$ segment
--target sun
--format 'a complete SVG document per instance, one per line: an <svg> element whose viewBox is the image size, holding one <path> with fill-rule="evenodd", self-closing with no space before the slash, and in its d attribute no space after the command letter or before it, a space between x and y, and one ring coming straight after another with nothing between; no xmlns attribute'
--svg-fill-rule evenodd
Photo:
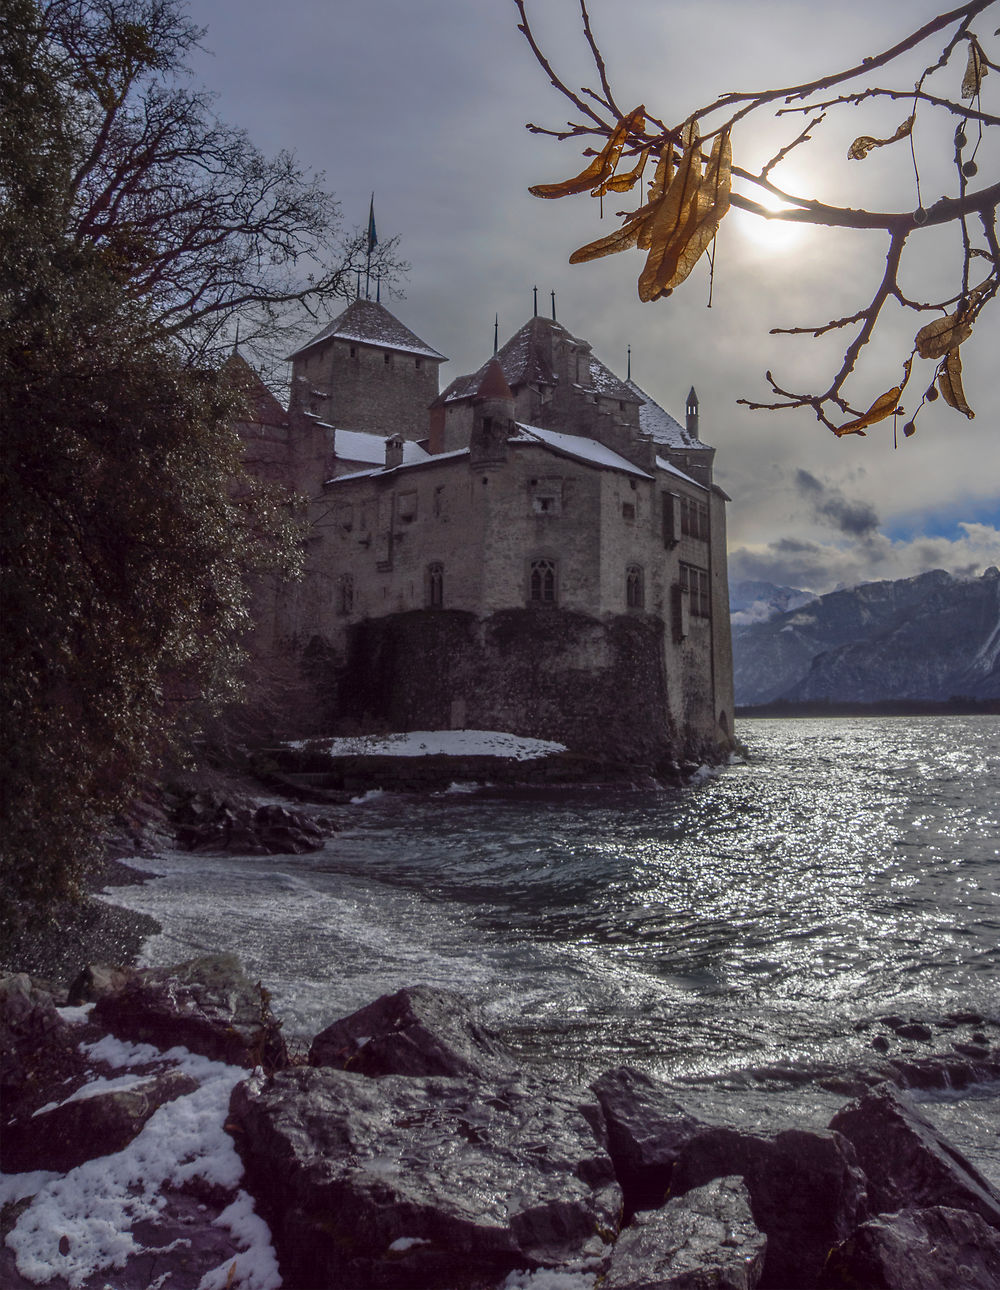
<svg viewBox="0 0 1000 1290"><path fill-rule="evenodd" d="M762 254L777 255L789 253L797 250L807 231L806 226L776 218L761 217L734 207L730 215L738 217L734 221L742 237ZM792 205L763 190L754 190L749 196L760 205L774 212L793 209ZM799 191L793 182L787 186L789 191Z"/></svg>

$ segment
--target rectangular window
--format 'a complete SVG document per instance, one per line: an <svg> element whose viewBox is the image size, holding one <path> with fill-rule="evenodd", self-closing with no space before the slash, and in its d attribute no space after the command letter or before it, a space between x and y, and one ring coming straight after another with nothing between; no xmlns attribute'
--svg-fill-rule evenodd
<svg viewBox="0 0 1000 1290"><path fill-rule="evenodd" d="M636 507L634 503L628 502L624 502L622 505L622 517L627 521L634 521L636 517Z"/></svg>
<svg viewBox="0 0 1000 1290"><path fill-rule="evenodd" d="M684 535L703 540L708 540L709 534L709 516L707 504L698 500L683 495L680 499L681 519L681 530Z"/></svg>
<svg viewBox="0 0 1000 1290"><path fill-rule="evenodd" d="M373 500L363 502L361 506L361 519L360 526L362 532L370 532L377 526L378 508L378 503Z"/></svg>
<svg viewBox="0 0 1000 1290"><path fill-rule="evenodd" d="M708 619L711 615L711 603L708 571L689 564L680 563L680 588L687 593L691 615Z"/></svg>
<svg viewBox="0 0 1000 1290"><path fill-rule="evenodd" d="M558 478L534 479L529 481L532 513L538 515L560 515L562 511L562 481Z"/></svg>
<svg viewBox="0 0 1000 1290"><path fill-rule="evenodd" d="M445 487L443 484L435 487L433 503L433 515L438 518L442 518L446 515Z"/></svg>
<svg viewBox="0 0 1000 1290"><path fill-rule="evenodd" d="M677 498L675 494L664 492L661 496L661 508L662 538L664 546L669 549L675 546L678 540L676 505Z"/></svg>
<svg viewBox="0 0 1000 1290"><path fill-rule="evenodd" d="M354 523L354 509L352 503L339 504L336 510L335 521L337 528L344 533L348 533L352 531Z"/></svg>
<svg viewBox="0 0 1000 1290"><path fill-rule="evenodd" d="M413 521L417 517L418 507L418 493L414 490L398 494L397 499L397 515L400 521L408 523Z"/></svg>

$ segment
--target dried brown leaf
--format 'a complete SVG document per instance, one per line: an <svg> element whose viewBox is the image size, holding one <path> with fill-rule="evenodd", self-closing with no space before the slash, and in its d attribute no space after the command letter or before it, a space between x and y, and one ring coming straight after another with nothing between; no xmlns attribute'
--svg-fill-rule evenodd
<svg viewBox="0 0 1000 1290"><path fill-rule="evenodd" d="M642 223L642 219L633 219L628 223L610 234L580 248L573 252L569 260L570 264L582 263L624 250L636 245Z"/></svg>
<svg viewBox="0 0 1000 1290"><path fill-rule="evenodd" d="M644 149L641 153L638 163L631 171L613 176L606 181L605 191L624 192L630 190L641 178L645 168L649 153L649 149Z"/></svg>
<svg viewBox="0 0 1000 1290"><path fill-rule="evenodd" d="M641 105L621 120L602 150L580 174L559 183L536 185L528 189L534 196L545 198L557 198L590 190L599 193L603 182L612 176L630 131L644 128L645 108Z"/></svg>
<svg viewBox="0 0 1000 1290"><path fill-rule="evenodd" d="M988 73L988 67L984 58L974 41L970 41L967 65L962 82L961 93L963 98L973 98L981 89L982 80Z"/></svg>
<svg viewBox="0 0 1000 1290"><path fill-rule="evenodd" d="M893 135L887 138L881 139L870 136L860 136L853 141L848 151L848 159L864 159L872 149L886 146L910 135L915 123L915 115L911 114L907 119L902 122Z"/></svg>
<svg viewBox="0 0 1000 1290"><path fill-rule="evenodd" d="M863 416L834 430L838 437L853 433L864 435L866 427L886 419L896 411L902 392L902 385L895 387L879 396Z"/></svg>
<svg viewBox="0 0 1000 1290"><path fill-rule="evenodd" d="M639 280L639 299L646 301L668 294L687 277L716 234L721 220L729 209L732 159L729 131L724 131L715 137L707 169L702 178L698 141L693 138L672 184L654 217L650 233L649 255Z"/></svg>
<svg viewBox="0 0 1000 1290"><path fill-rule="evenodd" d="M937 384L941 394L947 404L970 419L974 419L975 414L966 401L962 381L962 366L959 349L956 348L948 352L937 373Z"/></svg>
<svg viewBox="0 0 1000 1290"><path fill-rule="evenodd" d="M920 357L927 359L940 358L966 340L972 334L972 324L967 320L968 310L936 319L919 330L915 338L915 346Z"/></svg>

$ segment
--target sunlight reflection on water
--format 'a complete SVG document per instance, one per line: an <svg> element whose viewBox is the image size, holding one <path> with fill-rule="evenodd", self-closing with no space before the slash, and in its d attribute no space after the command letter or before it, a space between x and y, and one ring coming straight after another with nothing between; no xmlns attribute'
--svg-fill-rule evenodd
<svg viewBox="0 0 1000 1290"><path fill-rule="evenodd" d="M992 718L857 719L742 722L751 760L694 789L653 794L599 794L548 801L484 800L459 794L418 800L386 797L343 813L344 829L315 857L162 857L163 879L128 896L162 921L166 930L147 947L151 961L165 962L226 943L268 984L290 1030L313 1031L386 990L423 980L473 994L519 1046L592 1069L628 1060L693 1072L759 1059L839 1056L860 1043L851 1023L882 1010L946 1011L948 1007L989 1007L997 992L1000 722Z"/></svg>

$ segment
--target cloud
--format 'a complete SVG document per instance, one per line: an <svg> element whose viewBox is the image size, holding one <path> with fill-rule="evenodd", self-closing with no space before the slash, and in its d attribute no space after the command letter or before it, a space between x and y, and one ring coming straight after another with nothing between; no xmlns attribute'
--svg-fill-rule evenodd
<svg viewBox="0 0 1000 1290"><path fill-rule="evenodd" d="M738 547L729 552L730 581L759 580L821 593L839 586L853 586L865 582L911 577L932 569L943 569L959 577L977 577L990 565L1000 565L1000 529L983 523L960 523L961 535L958 539L922 537L896 542L877 532L867 535L863 541L851 544L823 543L784 538L766 544Z"/></svg>
<svg viewBox="0 0 1000 1290"><path fill-rule="evenodd" d="M799 468L795 475L795 483L798 490L804 497L811 499L816 516L847 535L865 538L875 533L880 523L878 515L869 503L849 500L839 488L827 486L807 470Z"/></svg>

